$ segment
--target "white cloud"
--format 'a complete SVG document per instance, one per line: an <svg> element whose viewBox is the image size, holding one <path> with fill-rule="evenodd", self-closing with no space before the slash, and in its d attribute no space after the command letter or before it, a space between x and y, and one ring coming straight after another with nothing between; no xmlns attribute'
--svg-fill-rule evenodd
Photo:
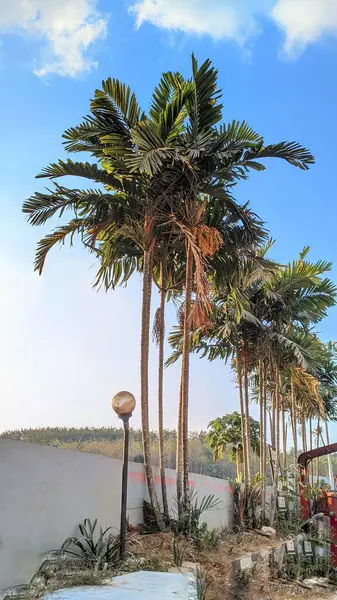
<svg viewBox="0 0 337 600"><path fill-rule="evenodd" d="M245 43L250 37L259 33L263 19L271 20L284 31L286 37L284 47L285 51L290 54L303 50L308 44L316 41L325 34L337 34L337 0L161 0L137 0L131 5L130 12L135 16L137 27L147 22L164 29L172 31L180 31L191 34L208 35L215 39L232 39L241 44Z"/></svg>
<svg viewBox="0 0 337 600"><path fill-rule="evenodd" d="M173 30L204 35L209 35L215 39L229 38L241 43L245 42L249 37L259 31L256 17L260 14L266 13L273 7L273 0L207 0L151 0L137 0L130 10L135 16L138 27L146 22L168 30Z"/></svg>
<svg viewBox="0 0 337 600"><path fill-rule="evenodd" d="M91 69L94 64L86 54L88 47L95 41L106 36L107 21L96 11L96 0L0 0L0 33L24 33L37 40L42 47L43 62L34 70L36 74L41 76L54 73L67 76L75 76L82 72Z"/></svg>
<svg viewBox="0 0 337 600"><path fill-rule="evenodd" d="M302 50L309 44L316 41L325 34L337 34L337 0L278 0L272 10L272 16L278 25L284 30L286 37L284 48L287 53L292 54Z"/></svg>

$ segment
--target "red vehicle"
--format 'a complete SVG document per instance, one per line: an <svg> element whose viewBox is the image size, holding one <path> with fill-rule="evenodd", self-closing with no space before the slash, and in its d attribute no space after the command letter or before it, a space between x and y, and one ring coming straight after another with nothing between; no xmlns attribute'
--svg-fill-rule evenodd
<svg viewBox="0 0 337 600"><path fill-rule="evenodd" d="M337 452L337 443L326 445L301 454L298 459L300 484L300 500L302 516L303 520L308 520L312 516L311 511L311 501L304 498L303 489L303 485L309 484L308 467L313 459L328 455ZM330 518L331 538L334 543L331 546L332 565L337 568L337 491L335 490L325 492L320 507L320 511Z"/></svg>

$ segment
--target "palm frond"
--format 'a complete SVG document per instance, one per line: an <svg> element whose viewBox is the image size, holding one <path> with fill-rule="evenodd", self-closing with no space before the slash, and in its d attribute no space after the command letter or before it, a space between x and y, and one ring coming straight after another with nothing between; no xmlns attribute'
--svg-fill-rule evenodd
<svg viewBox="0 0 337 600"><path fill-rule="evenodd" d="M69 159L66 161L59 160L58 163L52 163L48 166L42 169L41 173L36 176L38 178L48 178L52 179L67 176L83 177L105 185L112 189L123 190L122 184L120 180L107 172L108 171L102 169L96 164L77 162L75 162Z"/></svg>
<svg viewBox="0 0 337 600"><path fill-rule="evenodd" d="M194 88L190 99L187 103L187 110L190 121L191 132L194 137L200 132L214 126L220 121L223 106L217 102L221 97L221 91L218 87L217 79L218 77L218 71L212 65L211 61L208 59L199 67L196 59L193 53L192 58L192 81Z"/></svg>
<svg viewBox="0 0 337 600"><path fill-rule="evenodd" d="M250 150L246 152L243 158L244 161L272 157L281 158L293 165L303 170L308 170L310 165L314 164L315 160L311 152L296 142L281 142L276 144L272 144L253 151Z"/></svg>
<svg viewBox="0 0 337 600"><path fill-rule="evenodd" d="M70 236L70 245L74 244L73 243L74 234L82 233L87 225L87 221L82 219L73 219L67 223L67 224L57 228L49 234L48 234L38 242L34 265L34 270L41 274L43 270L46 258L51 248L57 244L64 244L67 237Z"/></svg>

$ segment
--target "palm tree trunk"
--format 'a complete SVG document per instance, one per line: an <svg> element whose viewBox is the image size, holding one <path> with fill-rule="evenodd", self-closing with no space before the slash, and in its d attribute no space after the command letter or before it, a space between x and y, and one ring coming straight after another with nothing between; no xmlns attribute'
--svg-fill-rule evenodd
<svg viewBox="0 0 337 600"><path fill-rule="evenodd" d="M182 443L183 465L183 500L185 508L188 503L188 495L189 483L188 485L189 473L188 444L188 427L189 405L189 378L190 356L190 317L192 300L193 280L193 270L194 264L192 251L190 243L187 240L186 265L185 298L184 323L182 357L181 379L182 429Z"/></svg>
<svg viewBox="0 0 337 600"><path fill-rule="evenodd" d="M164 288L162 265L161 266L161 274L160 307L158 357L158 419L159 441L159 458L162 496L164 515L167 520L169 516L167 490L166 482L165 465L164 438L163 407L163 385L164 363L164 349L165 327L165 312L166 292Z"/></svg>
<svg viewBox="0 0 337 600"><path fill-rule="evenodd" d="M143 277L142 304L141 339L141 358L140 362L141 378L141 416L143 443L144 463L150 500L157 522L160 531L164 529L164 525L159 506L153 478L151 454L149 420L148 385L149 342L150 328L151 291L152 285L152 256L149 250L144 250Z"/></svg>
<svg viewBox="0 0 337 600"><path fill-rule="evenodd" d="M302 418L301 423L302 444L303 448L303 452L306 452L307 450L307 444L306 427L305 418Z"/></svg>
<svg viewBox="0 0 337 600"><path fill-rule="evenodd" d="M263 399L264 401L263 392L263 381L264 377L263 364L261 359L259 362L259 390L260 412L260 468L259 466L260 472L260 477L263 478L263 470L264 462L263 453L264 445L263 447L264 437L264 412Z"/></svg>
<svg viewBox="0 0 337 600"><path fill-rule="evenodd" d="M310 451L312 451L313 447L313 431L312 422L312 418L310 417L309 421L310 439ZM313 486L313 461L311 461L310 466L310 470L311 486Z"/></svg>
<svg viewBox="0 0 337 600"><path fill-rule="evenodd" d="M180 517L182 511L182 506L183 484L183 450L182 427L182 392L181 381L180 383L179 399L178 416L177 430L176 463L176 476L177 496L178 512Z"/></svg>
<svg viewBox="0 0 337 600"><path fill-rule="evenodd" d="M237 479L239 483L242 483L242 475L243 455L243 446L239 444L236 452L237 464Z"/></svg>
<svg viewBox="0 0 337 600"><path fill-rule="evenodd" d="M284 405L284 398L282 398L282 439L283 461L283 470L285 475L287 468L287 436L286 417Z"/></svg>
<svg viewBox="0 0 337 600"><path fill-rule="evenodd" d="M277 365L275 365L274 373L275 375L275 404L274 402L275 410L275 466L273 486L273 497L271 519L271 525L273 525L275 521L277 502L278 480L279 467L280 451L280 379L279 370Z"/></svg>
<svg viewBox="0 0 337 600"><path fill-rule="evenodd" d="M317 423L317 429L316 444L317 448L319 448L320 436L320 419L318 416ZM316 484L319 485L320 469L320 464L319 457L318 457L316 462L317 466L317 479Z"/></svg>
<svg viewBox="0 0 337 600"><path fill-rule="evenodd" d="M328 470L329 474L330 486L332 490L334 489L334 485L333 470L332 465L331 454L328 454ZM325 420L325 425L326 441L327 445L330 445L329 436L328 422L329 421Z"/></svg>
<svg viewBox="0 0 337 600"><path fill-rule="evenodd" d="M263 473L262 496L262 516L263 522L265 522L266 516L266 492L267 482L266 475L267 453L267 365L264 365L263 388L263 420L264 424L263 429Z"/></svg>
<svg viewBox="0 0 337 600"><path fill-rule="evenodd" d="M244 481L247 482L249 478L247 469L248 465L247 454L247 448L245 430L245 414L243 394L243 380L241 359L237 351L237 371L238 379L239 395L240 403L241 425L241 430L242 444L243 454L244 476Z"/></svg>
<svg viewBox="0 0 337 600"><path fill-rule="evenodd" d="M276 448L276 401L275 397L276 393L274 389L272 392L272 398L271 419L271 442L274 449Z"/></svg>
<svg viewBox="0 0 337 600"><path fill-rule="evenodd" d="M294 467L295 471L294 476L294 481L295 503L295 513L297 517L299 513L298 492L298 469L297 460L298 456L297 437L297 425L296 410L295 391L295 387L294 383L293 374L291 374L291 419L293 436L294 448Z"/></svg>
<svg viewBox="0 0 337 600"><path fill-rule="evenodd" d="M247 482L249 481L251 474L251 466L250 455L251 451L250 436L250 425L249 402L248 379L247 364L245 359L243 365L244 389L244 400L245 422L245 437L246 449L247 471Z"/></svg>

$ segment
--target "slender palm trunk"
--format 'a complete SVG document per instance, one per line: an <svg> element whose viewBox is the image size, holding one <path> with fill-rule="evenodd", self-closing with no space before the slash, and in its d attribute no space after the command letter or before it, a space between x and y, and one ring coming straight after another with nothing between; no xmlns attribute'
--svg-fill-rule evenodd
<svg viewBox="0 0 337 600"><path fill-rule="evenodd" d="M177 497L178 508L179 516L181 515L182 509L183 482L183 450L182 427L182 387L180 381L179 403L178 412L177 435L176 458L176 475Z"/></svg>
<svg viewBox="0 0 337 600"><path fill-rule="evenodd" d="M293 376L291 373L291 419L293 436L294 448L294 481L295 503L295 513L297 517L299 513L298 490L298 467L297 460L298 456L297 435L297 422L296 411L295 390L295 386Z"/></svg>
<svg viewBox="0 0 337 600"><path fill-rule="evenodd" d="M188 490L189 486L188 482L189 476L188 441L188 424L189 402L189 378L190 356L190 318L192 298L193 282L193 270L194 264L192 251L190 243L187 240L186 265L185 300L183 341L181 376L181 400L182 410L181 414L182 420L182 443L183 465L183 502L186 507L188 503Z"/></svg>
<svg viewBox="0 0 337 600"><path fill-rule="evenodd" d="M236 455L236 465L237 477L237 481L240 483L242 483L242 462L243 458L242 453L243 453L241 444L240 446L239 444L238 447L236 450L235 457Z"/></svg>
<svg viewBox="0 0 337 600"><path fill-rule="evenodd" d="M333 470L332 465L331 454L329 454L328 457L328 470L329 474L330 486L332 490L334 489L334 485ZM326 441L327 445L330 445L329 435L328 422L329 421L325 420L325 425Z"/></svg>
<svg viewBox="0 0 337 600"><path fill-rule="evenodd" d="M287 435L286 416L284 404L284 398L282 398L282 439L283 465L283 469L284 473L286 473L287 467Z"/></svg>
<svg viewBox="0 0 337 600"><path fill-rule="evenodd" d="M320 418L318 418L317 421L317 428L316 443L316 447L319 448L320 438ZM320 465L319 456L316 460L317 470L317 477L316 484L319 485L320 469Z"/></svg>
<svg viewBox="0 0 337 600"><path fill-rule="evenodd" d="M278 480L279 467L280 453L280 379L279 370L277 365L275 365L274 373L275 375L275 404L274 402L275 410L275 466L273 488L273 497L271 519L271 525L273 525L275 521L277 502Z"/></svg>
<svg viewBox="0 0 337 600"><path fill-rule="evenodd" d="M274 389L272 392L272 398L271 419L271 442L274 449L276 448L276 393Z"/></svg>
<svg viewBox="0 0 337 600"><path fill-rule="evenodd" d="M307 450L307 440L306 429L306 425L305 418L302 418L301 421L301 428L302 442L303 452L306 452Z"/></svg>
<svg viewBox="0 0 337 600"><path fill-rule="evenodd" d="M267 454L267 365L264 365L263 382L263 424L264 422L263 431L263 473L262 496L262 518L264 523L266 516L266 491L267 483L266 476Z"/></svg>
<svg viewBox="0 0 337 600"><path fill-rule="evenodd" d="M262 359L259 362L259 391L260 413L260 450L259 448L260 454L260 468L259 466L260 473L260 477L263 477L263 472L264 460L263 456L264 448L264 408L263 404L264 404L263 388L264 378L264 373Z"/></svg>
<svg viewBox="0 0 337 600"><path fill-rule="evenodd" d="M158 347L158 420L159 442L159 458L162 496L164 515L167 520L169 516L167 490L166 482L165 465L164 438L163 406L163 387L164 365L164 349L165 327L165 312L166 292L163 286L164 285L162 271L162 265L161 267L161 279L160 302L159 342Z"/></svg>
<svg viewBox="0 0 337 600"><path fill-rule="evenodd" d="M310 441L309 439L310 445L310 451L314 450L313 449L313 432L312 419L310 416L309 423L309 429ZM311 460L310 466L310 470L311 486L313 486L313 463Z"/></svg>
<svg viewBox="0 0 337 600"><path fill-rule="evenodd" d="M246 360L244 360L243 367L244 389L244 399L245 421L245 437L246 449L247 457L246 455L247 465L247 483L251 476L251 465L250 456L251 452L250 433L250 424L249 401L248 378L248 373Z"/></svg>
<svg viewBox="0 0 337 600"><path fill-rule="evenodd" d="M249 477L248 478L248 473L247 466L248 468L247 453L247 448L245 430L245 414L243 394L243 380L241 359L237 353L237 371L238 379L239 395L240 403L241 425L241 430L242 444L243 454L244 476L244 481L247 482Z"/></svg>
<svg viewBox="0 0 337 600"><path fill-rule="evenodd" d="M141 339L141 363L140 367L141 373L141 415L143 442L144 463L150 500L160 531L164 529L164 523L160 511L153 477L151 455L149 422L148 383L149 346L150 328L150 316L151 300L152 278L152 256L149 250L144 250L143 277L142 304Z"/></svg>

